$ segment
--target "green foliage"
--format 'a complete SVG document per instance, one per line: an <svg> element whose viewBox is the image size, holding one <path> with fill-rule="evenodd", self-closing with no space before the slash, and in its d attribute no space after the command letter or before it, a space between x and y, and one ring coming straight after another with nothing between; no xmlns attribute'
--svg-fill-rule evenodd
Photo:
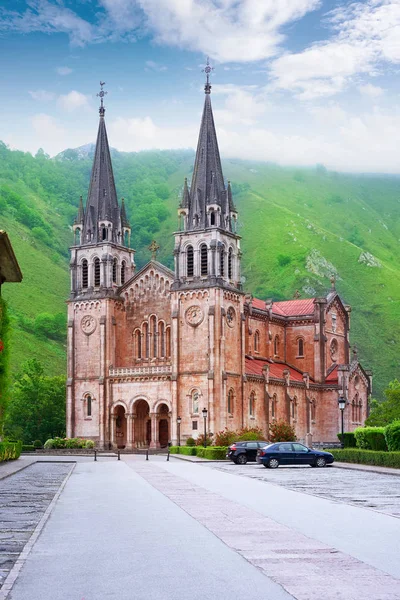
<svg viewBox="0 0 400 600"><path fill-rule="evenodd" d="M92 440L86 440L85 448L88 449L94 449L95 445L94 441Z"/></svg>
<svg viewBox="0 0 400 600"><path fill-rule="evenodd" d="M196 448L196 453L199 458L203 458L211 460L225 460L226 458L227 447L221 447L214 446L210 447L203 448L199 447Z"/></svg>
<svg viewBox="0 0 400 600"><path fill-rule="evenodd" d="M46 442L44 444L44 449L53 449L54 447L54 440L50 438L51 439L46 440Z"/></svg>
<svg viewBox="0 0 400 600"><path fill-rule="evenodd" d="M257 427L249 428L245 427L238 432L238 436L237 441L254 441L261 440L261 441L266 437L261 427Z"/></svg>
<svg viewBox="0 0 400 600"><path fill-rule="evenodd" d="M9 319L7 310L7 306L4 300L0 296L0 436L2 435L4 422L9 396L9 346L10 342L9 327Z"/></svg>
<svg viewBox="0 0 400 600"><path fill-rule="evenodd" d="M22 452L33 452L35 451L35 447L32 445L22 445Z"/></svg>
<svg viewBox="0 0 400 600"><path fill-rule="evenodd" d="M206 439L204 438L204 434L201 434L196 440L196 445L199 446L204 446L204 439L205 441L206 446L211 446L213 443L213 437L211 434L207 434Z"/></svg>
<svg viewBox="0 0 400 600"><path fill-rule="evenodd" d="M296 441L296 437L294 427L285 421L283 420L274 420L269 426L269 439L271 443L282 441Z"/></svg>
<svg viewBox="0 0 400 600"><path fill-rule="evenodd" d="M196 447L192 446L181 446L179 452L179 453L183 455L194 456L196 455Z"/></svg>
<svg viewBox="0 0 400 600"><path fill-rule="evenodd" d="M287 255L279 254L277 257L278 263L281 267L289 265L291 263L292 259L291 257Z"/></svg>
<svg viewBox="0 0 400 600"><path fill-rule="evenodd" d="M387 446L384 433L384 427L360 427L355 430L354 433L355 438L357 447L361 449L368 449L372 450L385 451L387 450Z"/></svg>
<svg viewBox="0 0 400 600"><path fill-rule="evenodd" d="M187 438L186 442L186 446L195 446L196 444L196 442L194 438L192 437L188 437L190 438Z"/></svg>
<svg viewBox="0 0 400 600"><path fill-rule="evenodd" d="M230 446L238 438L238 434L236 431L232 431L225 428L225 429L219 432L215 435L215 442L216 446Z"/></svg>
<svg viewBox="0 0 400 600"><path fill-rule="evenodd" d="M367 450L351 448L346 449L328 449L329 452L332 453L336 461L341 462L361 464L379 466L396 468L400 468L400 452L390 452Z"/></svg>
<svg viewBox="0 0 400 600"><path fill-rule="evenodd" d="M370 414L365 423L370 426L384 426L389 424L393 421L400 419L400 382L396 379L389 383L388 387L384 392L386 400L379 402L376 400L371 400Z"/></svg>
<svg viewBox="0 0 400 600"><path fill-rule="evenodd" d="M42 440L35 440L33 443L33 447L36 449L41 449L43 446L42 442L40 441Z"/></svg>
<svg viewBox="0 0 400 600"><path fill-rule="evenodd" d="M7 411L4 429L8 435L21 438L25 443L29 443L32 439L47 439L55 434L62 434L65 427L65 378L60 376L52 377L45 376L42 364L34 358L23 363L20 373L17 376L12 390L12 394Z"/></svg>
<svg viewBox="0 0 400 600"><path fill-rule="evenodd" d="M10 460L18 459L21 453L22 449L22 442L20 441L13 442L9 441L0 442L0 462Z"/></svg>
<svg viewBox="0 0 400 600"><path fill-rule="evenodd" d="M355 437L354 432L344 432L343 436L344 442L344 448L349 448L356 447L356 441ZM339 433L338 438L341 443L342 440L342 435L343 434Z"/></svg>
<svg viewBox="0 0 400 600"><path fill-rule="evenodd" d="M400 451L400 419L391 423L385 427L384 433L387 445L389 451Z"/></svg>
<svg viewBox="0 0 400 600"><path fill-rule="evenodd" d="M82 449L86 448L89 449L94 448L95 444L92 440L88 440L81 438L66 438L56 437L53 439L49 439L45 441L44 448L47 449Z"/></svg>

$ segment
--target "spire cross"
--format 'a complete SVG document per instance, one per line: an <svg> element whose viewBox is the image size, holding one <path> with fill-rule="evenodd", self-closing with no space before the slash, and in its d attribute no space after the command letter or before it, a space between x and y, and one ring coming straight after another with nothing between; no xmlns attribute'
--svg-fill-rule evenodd
<svg viewBox="0 0 400 600"><path fill-rule="evenodd" d="M98 98L99 96L101 100L101 104L99 110L100 115L103 116L105 111L105 109L103 105L103 100L104 96L109 92L103 90L103 86L105 85L105 82L100 81L100 85L101 89L100 91L97 95Z"/></svg>
<svg viewBox="0 0 400 600"><path fill-rule="evenodd" d="M156 260L157 255L157 251L158 251L160 247L154 239L148 248L151 251L152 255L152 260Z"/></svg>
<svg viewBox="0 0 400 600"><path fill-rule="evenodd" d="M208 55L205 68L201 71L206 73L206 76L205 91L206 95L211 93L210 74L214 69L214 67L211 67L209 62L209 58Z"/></svg>

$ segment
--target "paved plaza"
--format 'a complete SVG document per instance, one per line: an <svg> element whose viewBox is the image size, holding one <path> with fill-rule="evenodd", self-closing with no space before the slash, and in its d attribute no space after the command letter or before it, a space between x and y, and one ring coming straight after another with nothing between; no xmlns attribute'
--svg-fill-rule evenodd
<svg viewBox="0 0 400 600"><path fill-rule="evenodd" d="M251 464L241 467L228 464L194 464L172 458L168 463L164 456L151 456L148 462L144 456L124 455L123 460L79 458L66 482L71 465L59 463L34 464L0 482L0 511L5 505L12 516L13 526L2 534L19 541L18 552L48 505L49 517L29 552L25 551L14 567L20 569L13 586L4 587L0 597L12 600L145 600L229 599L241 597L251 600L366 600L400 600L400 555L394 551L400 538L400 477L331 468L317 470L305 468L269 470ZM11 508L21 491L23 501L20 514ZM63 480L64 486L58 498L55 492ZM32 509L32 520L26 519Z"/></svg>

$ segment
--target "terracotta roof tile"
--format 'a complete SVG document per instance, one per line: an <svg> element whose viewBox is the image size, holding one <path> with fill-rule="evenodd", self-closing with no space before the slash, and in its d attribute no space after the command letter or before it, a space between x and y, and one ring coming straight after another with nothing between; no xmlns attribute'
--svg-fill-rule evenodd
<svg viewBox="0 0 400 600"><path fill-rule="evenodd" d="M272 312L277 315L284 316L295 316L314 315L314 298L308 298L306 299L297 299L278 302L274 302L272 306ZM255 309L266 310L266 306L265 301L253 297L252 304Z"/></svg>
<svg viewBox="0 0 400 600"><path fill-rule="evenodd" d="M263 360L246 358L245 361L245 370L246 374L253 375L262 375L263 373L262 369L266 365L268 365L270 369L270 375L271 377L283 379L284 378L283 371L288 369L290 373L290 379L293 381L302 382L303 378L301 373L289 366L283 363L275 363Z"/></svg>
<svg viewBox="0 0 400 600"><path fill-rule="evenodd" d="M326 378L326 382L329 383L337 383L338 381L338 369L337 365L336 365Z"/></svg>

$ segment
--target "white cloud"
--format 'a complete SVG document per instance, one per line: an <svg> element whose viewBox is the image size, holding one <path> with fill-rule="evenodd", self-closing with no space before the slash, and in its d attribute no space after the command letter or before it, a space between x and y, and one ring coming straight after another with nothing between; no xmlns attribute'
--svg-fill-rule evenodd
<svg viewBox="0 0 400 600"><path fill-rule="evenodd" d="M74 70L66 66L60 66L62 67L58 67L56 70L59 75L65 76L70 74Z"/></svg>
<svg viewBox="0 0 400 600"><path fill-rule="evenodd" d="M214 95L221 95L225 96L225 108L213 110L218 124L225 125L238 123L246 125L250 125L256 122L258 118L266 112L267 108L267 102L264 92L255 86L237 86L230 83L225 85L213 85L213 91Z"/></svg>
<svg viewBox="0 0 400 600"><path fill-rule="evenodd" d="M48 102L54 100L55 96L54 92L50 92L45 90L41 90L31 91L30 89L29 93L34 100L37 101L44 102Z"/></svg>
<svg viewBox="0 0 400 600"><path fill-rule="evenodd" d="M198 128L194 125L191 127L167 127L159 126L148 116L142 117L124 118L120 117L108 123L108 135L111 145L122 151L136 151L154 149L169 149L187 147L193 146L196 141L198 134Z"/></svg>
<svg viewBox="0 0 400 600"><path fill-rule="evenodd" d="M369 96L372 98L376 98L382 96L384 93L384 89L378 86L376 86L372 84L367 84L359 86L359 90L361 94Z"/></svg>
<svg viewBox="0 0 400 600"><path fill-rule="evenodd" d="M243 62L260 60L276 55L279 46L285 38L280 30L284 26L300 18L320 5L320 0L252 0L138 0L146 14L148 26L154 33L157 42L208 54L220 62Z"/></svg>
<svg viewBox="0 0 400 600"><path fill-rule="evenodd" d="M323 96L331 96L345 89L356 75L363 74L375 75L379 71L382 61L396 63L400 62L400 0L367 0L363 2L354 2L330 12L326 20L336 33L332 39L315 44L299 53L293 54L288 53L276 59L271 66L271 74L274 81L274 87L295 92L300 99L308 100Z"/></svg>
<svg viewBox="0 0 400 600"><path fill-rule="evenodd" d="M151 60L147 60L145 63L146 65L146 69L144 70L150 70L158 72L163 72L167 70L168 69L167 66L163 65Z"/></svg>
<svg viewBox="0 0 400 600"><path fill-rule="evenodd" d="M85 95L75 90L73 90L65 95L60 95L58 99L58 104L61 109L71 112L79 108L88 108L89 104L88 97Z"/></svg>

